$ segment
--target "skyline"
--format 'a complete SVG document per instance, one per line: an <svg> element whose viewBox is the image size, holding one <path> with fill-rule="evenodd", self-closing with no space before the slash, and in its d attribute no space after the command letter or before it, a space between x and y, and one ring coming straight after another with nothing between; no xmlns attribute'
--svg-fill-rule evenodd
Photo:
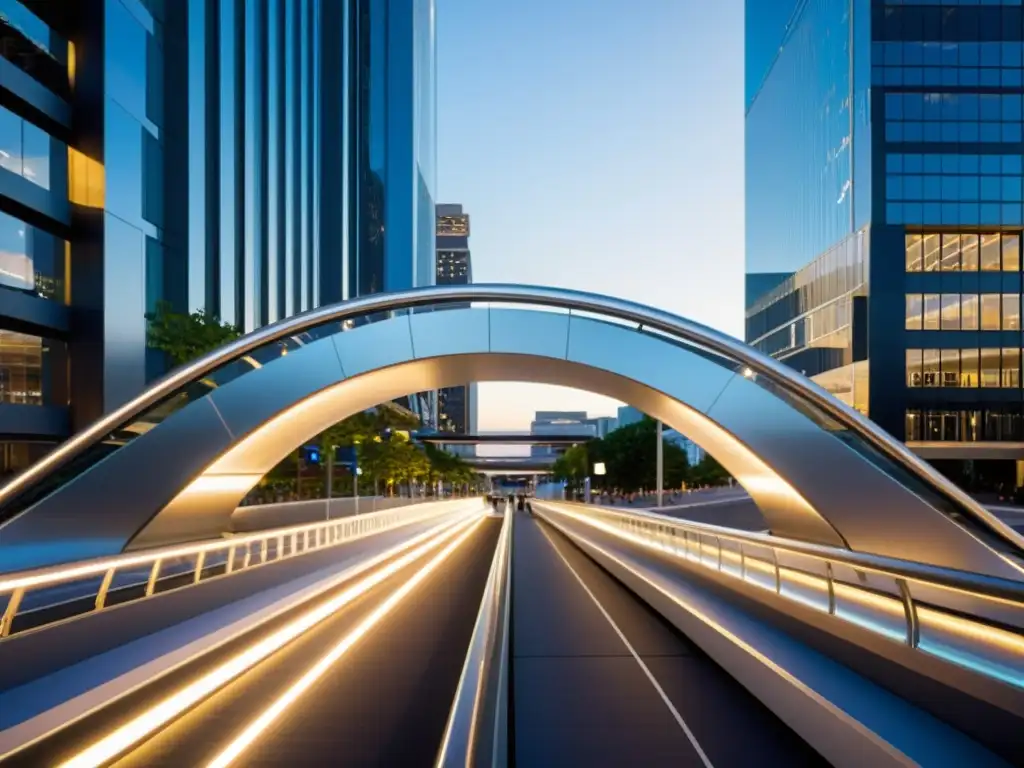
<svg viewBox="0 0 1024 768"><path fill-rule="evenodd" d="M525 0L512 6L482 4L467 0L438 0L438 203L461 203L472 217L475 282L539 283L620 296L679 314L739 337L743 328L743 0L710 4L652 0L645 14L632 13L624 0L564 0L555 7L537 0ZM498 383L480 385L480 430L523 429L535 410L586 410L594 415L612 415L619 403L598 396L538 385Z"/></svg>

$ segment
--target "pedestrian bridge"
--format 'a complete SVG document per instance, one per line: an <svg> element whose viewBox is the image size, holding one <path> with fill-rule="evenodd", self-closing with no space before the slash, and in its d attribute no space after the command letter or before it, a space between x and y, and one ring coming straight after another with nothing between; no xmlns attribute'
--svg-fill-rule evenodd
<svg viewBox="0 0 1024 768"><path fill-rule="evenodd" d="M731 338L671 314L609 297L540 287L476 285L375 296L318 309L259 330L175 371L0 490L0 755L27 765L188 764L349 760L352 764L525 765L743 765L767 759L781 764L998 765L1020 762L1019 729L1024 720L1024 564L1021 536L864 419L802 377ZM297 446L348 415L410 393L477 380L565 384L627 401L681 432L715 456L749 493L767 522L769 533L742 532L646 512L551 502L495 515L478 499L432 502L336 518L325 504L323 520L257 531L238 529L238 503L265 473Z"/></svg>

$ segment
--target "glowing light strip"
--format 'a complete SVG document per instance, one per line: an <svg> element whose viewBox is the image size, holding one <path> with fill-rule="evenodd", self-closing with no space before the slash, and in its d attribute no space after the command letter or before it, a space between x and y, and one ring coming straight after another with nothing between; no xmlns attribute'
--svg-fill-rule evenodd
<svg viewBox="0 0 1024 768"><path fill-rule="evenodd" d="M450 543L389 596L351 631L323 656L252 722L208 764L206 768L226 768L262 735L268 728L345 654L377 624L393 610L461 545L472 535L483 518L479 518L473 527L463 531L459 537Z"/></svg>
<svg viewBox="0 0 1024 768"><path fill-rule="evenodd" d="M12 592L17 589L28 589L100 575L112 568L119 570L130 567L149 564L158 559L165 560L238 547L311 531L343 525L358 519L367 520L369 516L354 516L314 524L275 529L271 532L263 532L202 543L151 551L134 555L121 555L52 570L46 569L38 573L0 580L0 594ZM431 502L421 505L413 505L397 510L381 511L381 516L394 514L401 518L405 512L410 512L408 522L415 522L430 516L457 512L462 505L449 509L443 508L450 502ZM379 531L364 532L345 541L351 541Z"/></svg>
<svg viewBox="0 0 1024 768"><path fill-rule="evenodd" d="M61 764L61 768L97 768L104 765L158 730L243 673L391 576L472 525L480 516L475 515L458 523L346 589L328 601L308 611L295 620L245 649L201 677L160 702Z"/></svg>

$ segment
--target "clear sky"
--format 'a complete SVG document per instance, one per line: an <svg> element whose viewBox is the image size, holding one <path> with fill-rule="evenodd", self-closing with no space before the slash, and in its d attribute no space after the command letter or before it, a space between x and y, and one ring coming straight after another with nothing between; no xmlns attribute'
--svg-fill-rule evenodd
<svg viewBox="0 0 1024 768"><path fill-rule="evenodd" d="M675 312L738 336L742 334L743 252L743 0L436 0L438 59L438 202L462 203L470 215L474 281L538 283L616 295ZM535 409L588 409L593 415L614 413L614 402L565 389L511 384L485 384L480 386L480 430L527 429Z"/></svg>

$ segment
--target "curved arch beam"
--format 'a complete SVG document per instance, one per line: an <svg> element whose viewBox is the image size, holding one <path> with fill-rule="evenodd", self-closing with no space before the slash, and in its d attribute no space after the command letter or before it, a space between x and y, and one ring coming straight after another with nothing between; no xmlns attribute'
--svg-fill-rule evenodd
<svg viewBox="0 0 1024 768"><path fill-rule="evenodd" d="M825 544L1015 578L1022 575L1009 561L923 500L778 393L700 353L665 338L611 322L534 310L471 308L399 316L322 339L235 380L181 410L70 484L75 493L59 503L60 491L4 530L4 546L27 548L69 525L100 548L132 539L137 547L220 531L244 492L293 447L346 415L405 393L473 380L530 380L575 386L632 402L713 452L749 490L775 533ZM105 531L96 531L96 517L64 514L68 501L94 498L118 476L134 490L106 500ZM162 466L163 471L142 481L144 467ZM82 530L88 520L94 533Z"/></svg>

